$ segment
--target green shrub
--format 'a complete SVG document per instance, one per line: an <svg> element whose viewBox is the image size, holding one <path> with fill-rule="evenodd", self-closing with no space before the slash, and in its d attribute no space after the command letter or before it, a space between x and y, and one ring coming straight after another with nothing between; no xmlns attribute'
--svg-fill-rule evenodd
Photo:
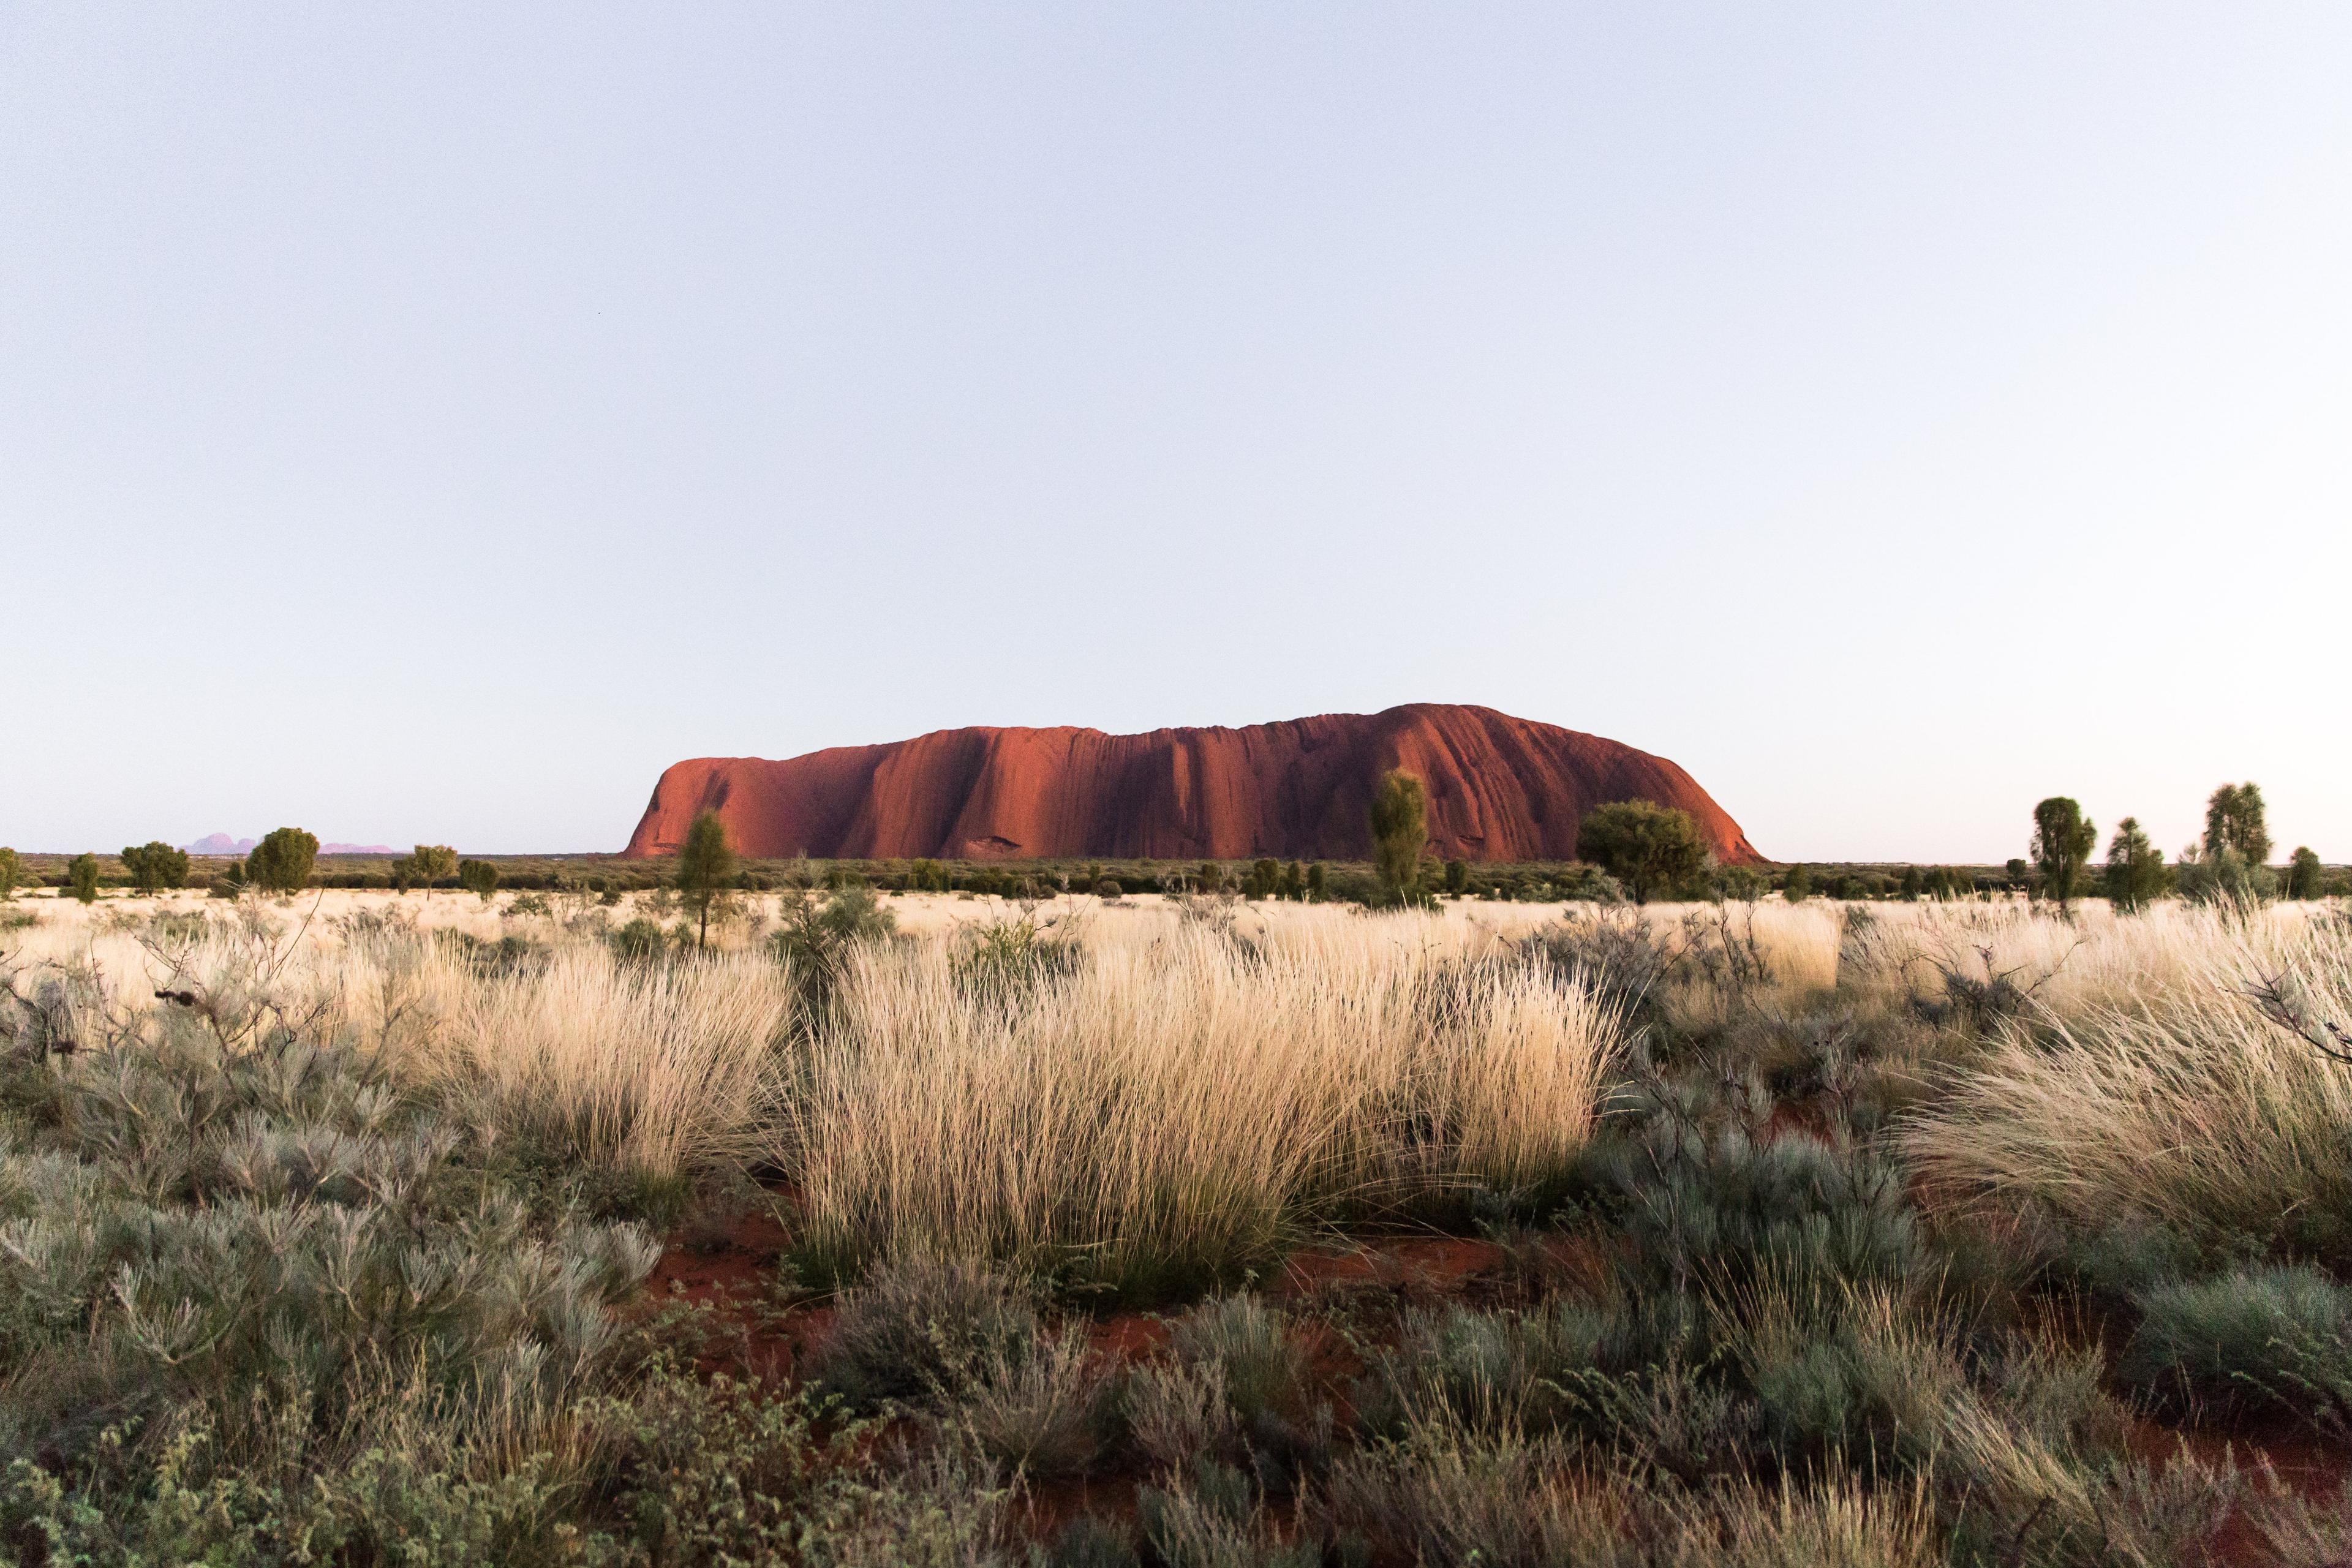
<svg viewBox="0 0 2352 1568"><path fill-rule="evenodd" d="M2166 891L2171 879L2162 855L2133 816L2121 820L2108 849L2102 890L2118 910L2132 911L2145 908Z"/></svg>
<svg viewBox="0 0 2352 1568"><path fill-rule="evenodd" d="M1391 908L1422 902L1421 858L1426 843L1426 793L1421 778L1402 769L1392 769L1382 779L1374 794L1368 816L1381 904Z"/></svg>
<svg viewBox="0 0 2352 1568"><path fill-rule="evenodd" d="M93 853L84 852L73 858L68 866L69 887L73 897L87 905L95 901L99 893L100 877L97 858Z"/></svg>
<svg viewBox="0 0 2352 1568"><path fill-rule="evenodd" d="M2352 1292L2309 1266L2273 1266L2193 1281L2158 1284L2137 1297L2142 1319L2117 1369L2124 1381L2179 1407L2192 1402L2222 1411L2268 1411L2300 1417L2321 1428L2343 1432L2352 1421Z"/></svg>
<svg viewBox="0 0 2352 1568"><path fill-rule="evenodd" d="M2286 896L2297 900L2315 900L2325 896L2326 879L2322 864L2315 851L2305 846L2297 847L2291 858L2287 880Z"/></svg>
<svg viewBox="0 0 2352 1568"><path fill-rule="evenodd" d="M1414 1426L1441 1415L1454 1426L1479 1433L1549 1432L1570 1422L1581 1407L1575 1391L1588 1373L1627 1370L1643 1336L1630 1318L1622 1298L1612 1292L1599 1300L1572 1297L1530 1311L1476 1311L1457 1306L1406 1313L1396 1344L1373 1357L1356 1399L1359 1421L1370 1434L1401 1438Z"/></svg>
<svg viewBox="0 0 2352 1568"><path fill-rule="evenodd" d="M616 955L627 961L642 963L657 959L668 950L668 936L655 920L638 915L612 931L609 940Z"/></svg>
<svg viewBox="0 0 2352 1568"><path fill-rule="evenodd" d="M1802 1136L1761 1137L1736 1120L1707 1125L1680 1114L1661 1115L1638 1134L1601 1142L1586 1163L1627 1237L1622 1262L1637 1289L1683 1287L1701 1281L1712 1289L1741 1288L1766 1274L1794 1287L1818 1281L1908 1283L1932 1265L1899 1164L1873 1150Z"/></svg>
<svg viewBox="0 0 2352 1568"><path fill-rule="evenodd" d="M1040 990L1076 973L1083 959L1083 950L1066 927L1060 932L1031 913L1010 919L975 923L961 932L950 971L960 990L978 999L1013 1005L1028 1001ZM890 934L887 926L863 933L867 940Z"/></svg>
<svg viewBox="0 0 2352 1568"><path fill-rule="evenodd" d="M318 850L318 838L304 829L281 826L264 837L246 858L245 877L266 892L289 893L306 886L311 876Z"/></svg>
<svg viewBox="0 0 2352 1568"><path fill-rule="evenodd" d="M454 848L448 846L432 846L415 845L408 858L414 878L429 890L437 884L454 878L457 873L458 858Z"/></svg>
<svg viewBox="0 0 2352 1568"><path fill-rule="evenodd" d="M616 1435L612 1482L629 1536L622 1542L598 1542L592 1562L664 1564L821 1564L842 1568L894 1564L990 1564L1007 1562L1012 1545L1011 1493L995 1469L961 1442L941 1441L918 1458L885 1444L872 1423L833 1421L821 1405L725 1377L695 1380L657 1363L653 1378L635 1398L606 1403L598 1422Z"/></svg>
<svg viewBox="0 0 2352 1568"><path fill-rule="evenodd" d="M2208 1262L2200 1245L2160 1223L2129 1215L2072 1240L2056 1262L2058 1273L2094 1293L2119 1304L2202 1270Z"/></svg>
<svg viewBox="0 0 2352 1568"><path fill-rule="evenodd" d="M2194 855L2184 853L2174 872L2179 896L2191 904L2249 907L2273 900L2279 891L2277 876L2269 868L2245 859L2235 848L2225 847L2218 851Z"/></svg>
<svg viewBox="0 0 2352 1568"><path fill-rule="evenodd" d="M460 860L457 874L460 888L475 894L487 905L494 896L500 879L499 868L492 862L477 858Z"/></svg>
<svg viewBox="0 0 2352 1568"><path fill-rule="evenodd" d="M135 888L143 893L185 886L190 863L187 853L160 841L151 841L143 846L124 847L121 858Z"/></svg>
<svg viewBox="0 0 2352 1568"><path fill-rule="evenodd" d="M951 1403L973 1384L976 1368L992 1360L1018 1364L1033 1354L1044 1332L1034 1289L975 1262L909 1257L883 1263L863 1285L843 1293L834 1331L813 1368L817 1385L859 1410L870 1410L889 1400L913 1401L937 1407Z"/></svg>
<svg viewBox="0 0 2352 1568"><path fill-rule="evenodd" d="M771 952L791 965L798 986L814 1016L828 1006L857 944L888 941L897 931L897 918L870 888L848 887L820 895L796 889L784 894L780 904L781 926L768 940Z"/></svg>
<svg viewBox="0 0 2352 1568"><path fill-rule="evenodd" d="M55 1079L49 1153L0 1155L0 1187L16 1216L0 1222L0 1363L11 1384L0 1450L67 1467L103 1461L106 1426L174 1411L201 1424L226 1453L302 1461L314 1436L376 1424L370 1368L435 1391L422 1406L414 1390L393 1404L429 1410L446 1444L490 1439L506 1422L542 1419L586 1386L611 1338L606 1306L633 1293L658 1250L635 1226L537 1223L518 1201L480 1188L481 1149L424 1104L397 1094L383 1062L353 1048L299 1040L266 1009L241 1022L221 1001L207 1018L184 1006L163 1011L145 1038L78 1053ZM299 1433L276 1425L298 1415Z"/></svg>
<svg viewBox="0 0 2352 1568"><path fill-rule="evenodd" d="M18 886L26 885L32 880L19 853L12 847L0 847L0 901L6 901L13 899L15 890Z"/></svg>
<svg viewBox="0 0 2352 1568"><path fill-rule="evenodd" d="M1706 867L1709 849L1688 814L1641 799L1604 804L1587 814L1580 826L1577 850L1580 859L1596 863L1624 887L1636 902L1645 902L1652 897L1669 897L1693 885Z"/></svg>

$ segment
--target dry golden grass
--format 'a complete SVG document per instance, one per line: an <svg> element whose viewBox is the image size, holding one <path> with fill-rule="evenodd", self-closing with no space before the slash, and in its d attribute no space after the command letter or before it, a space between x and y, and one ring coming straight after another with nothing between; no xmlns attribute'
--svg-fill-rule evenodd
<svg viewBox="0 0 2352 1568"><path fill-rule="evenodd" d="M200 994L210 1016L289 1023L315 1037L348 1039L395 1058L416 1079L452 1089L454 1101L498 1124L530 1129L572 1157L653 1176L752 1154L775 1111L784 1046L796 1004L789 973L764 953L726 951L650 964L625 963L585 932L565 933L543 921L504 921L475 899L436 899L333 893L270 908L138 900L50 909L7 950L63 984L81 1040L136 1039L167 989ZM477 964L446 931L492 942L520 925L549 945L513 967ZM160 910L207 917L200 935L158 929L150 918Z"/></svg>
<svg viewBox="0 0 2352 1568"><path fill-rule="evenodd" d="M782 1089L782 1051L795 1008L788 975L772 961L750 952L723 952L651 964L622 963L595 946L574 942L555 952L544 970L495 978L469 987L450 1027L433 1036L428 1056L433 1073L475 1083L500 1099L502 1121L538 1127L585 1158L649 1174L751 1158L760 1144L760 1129L774 1118Z"/></svg>
<svg viewBox="0 0 2352 1568"><path fill-rule="evenodd" d="M236 910L198 899L20 901L41 923L0 935L0 947L63 975L84 1037L137 1030L159 986L268 998L287 1016L388 1053L587 1159L654 1174L774 1152L799 1175L814 1248L844 1260L912 1248L1087 1265L1117 1279L1172 1258L1220 1271L1265 1255L1286 1230L1339 1215L1424 1206L1474 1185L1522 1188L1558 1172L1580 1144L1624 1027L1580 984L1545 982L1509 958L1516 942L1546 922L1634 918L1668 935L1716 926L1763 954L1770 978L1760 994L1710 999L1706 979L1681 979L1674 1009L1691 1017L1759 1003L1790 1012L1832 988L1897 1009L1942 997L1951 982L2005 977L2031 1001L2007 1036L1949 1063L1902 1141L1933 1190L1979 1205L2039 1204L2084 1225L2134 1211L2200 1231L2273 1230L2298 1209L2344 1210L2352 1071L2263 1015L2247 987L2283 975L2315 1020L2352 1026L2352 939L2341 922L2291 905L2243 917L2171 905L2132 918L2087 903L2071 922L2021 904L1664 906L1609 917L1589 906L1454 905L1435 913L1373 917L1339 906L1253 905L1203 911L1159 899L1060 900L1050 908L1084 954L1073 972L1030 987L978 986L957 977L970 932L1016 912L996 900L892 899L908 940L857 958L836 1020L812 1038L794 1027L790 977L754 945L773 904L757 899L720 953L648 965L617 962L588 926L511 913L511 900L335 892ZM536 961L509 970L478 964L440 931L538 943ZM159 910L209 917L200 939L161 933Z"/></svg>
<svg viewBox="0 0 2352 1568"><path fill-rule="evenodd" d="M1584 990L1492 963L1454 964L1439 920L1367 921L1331 910L1285 911L1265 941L1244 944L1202 926L1170 923L1090 942L1074 973L1024 987L978 987L958 981L952 949L935 943L864 954L849 981L842 1023L815 1044L782 1157L799 1174L811 1249L845 1261L880 1252L948 1252L1046 1265L1076 1261L1104 1279L1136 1285L1157 1269L1220 1274L1268 1256L1288 1226L1344 1210L1392 1207L1474 1184L1515 1186L1552 1173L1584 1141L1619 1021Z"/></svg>
<svg viewBox="0 0 2352 1568"><path fill-rule="evenodd" d="M2277 981L2308 1032L2327 1042L2326 1024L2352 1025L2352 927L2287 910L2240 920L2220 913L2174 910L2153 921L2119 922L2105 935L2097 980L2051 1002L1953 1077L1942 1100L1904 1131L1906 1149L1934 1186L1983 1205L2038 1204L2085 1227L2132 1215L2151 1216L2205 1237L2274 1235L2300 1211L2342 1214L2352 1178L2352 1068L2271 1015L2254 992ZM2143 982L2129 1001L2115 1001L2113 975L2135 971Z"/></svg>

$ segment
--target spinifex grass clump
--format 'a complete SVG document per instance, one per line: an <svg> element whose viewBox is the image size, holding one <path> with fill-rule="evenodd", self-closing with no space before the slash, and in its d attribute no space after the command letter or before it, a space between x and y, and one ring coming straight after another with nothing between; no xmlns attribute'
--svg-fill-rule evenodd
<svg viewBox="0 0 2352 1568"><path fill-rule="evenodd" d="M1512 1190L1556 1177L1585 1141L1602 1068L1619 1045L1617 1016L1577 980L1499 963L1462 968L1370 931L1353 942L1259 951L1189 922L1162 930L1148 943L1099 942L1051 984L971 984L955 954L938 946L860 952L804 1069L780 1164L801 1173L809 1261L846 1274L877 1255L924 1253L1000 1258L1025 1269L1075 1273L1137 1297L1192 1290L1268 1261L1304 1223L1345 1213L1407 1212L1475 1186Z"/></svg>
<svg viewBox="0 0 2352 1568"><path fill-rule="evenodd" d="M2329 1026L2352 1028L2352 925L2338 920L2238 923L2200 916L2204 945L2168 944L2170 963L2131 1005L2042 1008L2033 1026L2011 1027L1988 1054L1952 1074L1944 1099L1908 1128L1904 1142L1920 1172L1938 1189L1990 1209L2038 1205L2085 1234L2138 1215L2220 1250L2250 1239L2332 1259L2352 1259L2352 1064Z"/></svg>

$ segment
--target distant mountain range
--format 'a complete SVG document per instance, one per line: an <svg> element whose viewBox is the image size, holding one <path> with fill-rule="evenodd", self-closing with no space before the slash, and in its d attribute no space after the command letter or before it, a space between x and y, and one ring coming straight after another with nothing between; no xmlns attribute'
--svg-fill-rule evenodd
<svg viewBox="0 0 2352 1568"><path fill-rule="evenodd" d="M254 848L257 841L252 837L234 838L225 833L215 833L180 847L189 854L219 857L244 856ZM320 854L358 856L396 854L396 850L389 846L330 842L320 845Z"/></svg>
<svg viewBox="0 0 2352 1568"><path fill-rule="evenodd" d="M250 838L232 839L226 833L215 833L180 847L189 854L209 856L242 856L255 847L257 840Z"/></svg>

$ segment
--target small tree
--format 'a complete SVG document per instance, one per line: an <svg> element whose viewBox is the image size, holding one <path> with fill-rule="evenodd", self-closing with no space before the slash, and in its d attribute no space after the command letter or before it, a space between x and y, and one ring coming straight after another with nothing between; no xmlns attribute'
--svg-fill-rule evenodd
<svg viewBox="0 0 2352 1568"><path fill-rule="evenodd" d="M0 902L13 900L16 888L26 881L26 870L22 857L12 847L0 847Z"/></svg>
<svg viewBox="0 0 2352 1568"><path fill-rule="evenodd" d="M698 917L698 945L705 945L712 903L735 875L736 858L723 822L716 809L704 809L691 821L679 857L676 881L683 902Z"/></svg>
<svg viewBox="0 0 2352 1568"><path fill-rule="evenodd" d="M1278 894L1283 898L1292 901L1303 900L1306 891L1306 871L1301 862L1294 859L1285 868Z"/></svg>
<svg viewBox="0 0 2352 1568"><path fill-rule="evenodd" d="M1708 849L1694 821L1686 813L1643 799L1604 804L1586 815L1579 829L1578 857L1600 866L1622 884L1638 904L1655 895L1674 893L1696 879L1708 865Z"/></svg>
<svg viewBox="0 0 2352 1568"><path fill-rule="evenodd" d="M2116 910L2127 912L2141 910L2164 893L2170 880L2162 855L2133 816L2122 819L2108 847L2103 889Z"/></svg>
<svg viewBox="0 0 2352 1568"><path fill-rule="evenodd" d="M1327 897L1328 884L1328 875L1326 866L1320 861L1310 864L1307 868L1305 887L1307 899L1311 901L1321 901Z"/></svg>
<svg viewBox="0 0 2352 1568"><path fill-rule="evenodd" d="M1271 900L1280 891L1280 863L1268 856L1255 860L1246 879L1246 896L1254 900Z"/></svg>
<svg viewBox="0 0 2352 1568"><path fill-rule="evenodd" d="M73 858L68 866L71 894L86 905L96 901L99 890L99 864L94 853L84 852Z"/></svg>
<svg viewBox="0 0 2352 1568"><path fill-rule="evenodd" d="M1465 894L1468 889L1468 867L1465 860L1458 858L1445 861L1444 870L1445 892L1450 896L1460 897Z"/></svg>
<svg viewBox="0 0 2352 1568"><path fill-rule="evenodd" d="M2225 849L2237 854L2250 868L2265 865L2273 845L2266 827L2266 807L2258 785L2250 782L2239 785L2222 784L2208 799L2204 847L2208 858L2218 858Z"/></svg>
<svg viewBox="0 0 2352 1568"><path fill-rule="evenodd" d="M1374 795L1368 816L1377 873L1384 903L1402 905L1414 900L1419 889L1421 855L1426 843L1426 793L1420 778L1402 769L1393 769L1385 775Z"/></svg>
<svg viewBox="0 0 2352 1568"><path fill-rule="evenodd" d="M1791 903L1801 902L1812 894L1811 878L1806 867L1801 864L1790 867L1785 877L1782 889L1785 900Z"/></svg>
<svg viewBox="0 0 2352 1568"><path fill-rule="evenodd" d="M311 875L318 849L316 836L298 827L280 827L268 834L247 856L245 868L247 879L267 892L291 893L306 885Z"/></svg>
<svg viewBox="0 0 2352 1568"><path fill-rule="evenodd" d="M395 857L389 864L388 872L392 886L396 894L403 894L417 882L418 877L414 855Z"/></svg>
<svg viewBox="0 0 2352 1568"><path fill-rule="evenodd" d="M2077 802L2069 797L2048 797L2034 807L2035 828L2030 849L2042 878L2043 897L2057 901L2063 913L2068 909L2084 866L2097 841L2095 825L2084 817Z"/></svg>
<svg viewBox="0 0 2352 1568"><path fill-rule="evenodd" d="M453 847L415 845L410 858L414 878L427 890L428 899L432 887L457 875L458 858Z"/></svg>
<svg viewBox="0 0 2352 1568"><path fill-rule="evenodd" d="M2290 863L2288 880L2288 897L2298 900L2314 900L2324 896L2324 876L2322 864L2317 853L2306 846L2300 847L2294 851Z"/></svg>
<svg viewBox="0 0 2352 1568"><path fill-rule="evenodd" d="M1200 890L1205 893L1216 893L1222 891L1224 882L1224 870L1221 863L1214 861L1203 861L1199 868L1196 879Z"/></svg>
<svg viewBox="0 0 2352 1568"><path fill-rule="evenodd" d="M124 847L121 857L135 888L142 893L151 893L165 889L178 889L185 886L190 864L186 852L161 841L151 841L143 846Z"/></svg>
<svg viewBox="0 0 2352 1568"><path fill-rule="evenodd" d="M486 905L494 897L500 879L500 869L492 862L477 858L460 860L456 872L461 889L475 893Z"/></svg>

